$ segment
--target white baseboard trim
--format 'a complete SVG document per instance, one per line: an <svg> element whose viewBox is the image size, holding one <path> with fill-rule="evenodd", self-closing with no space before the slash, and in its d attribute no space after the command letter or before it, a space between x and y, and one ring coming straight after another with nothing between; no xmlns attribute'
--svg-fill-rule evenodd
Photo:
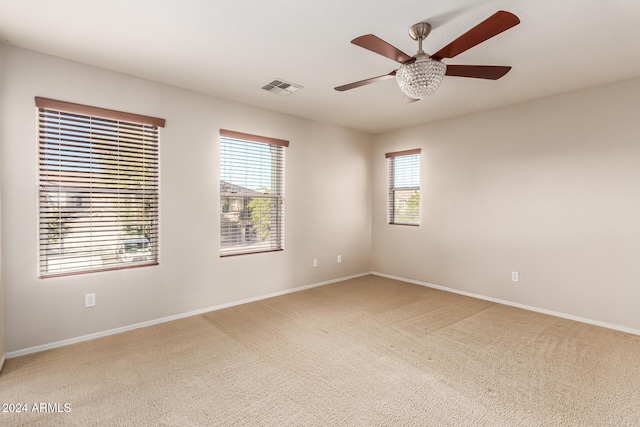
<svg viewBox="0 0 640 427"><path fill-rule="evenodd" d="M378 276L401 281L444 291L458 294L510 306L522 309L552 316L606 328L631 334L640 336L640 330L581 317L546 309L491 297L455 289L420 281L372 271L371 274Z"/></svg>
<svg viewBox="0 0 640 427"><path fill-rule="evenodd" d="M289 289L268 294L244 299L188 312L121 327L73 338L27 348L20 350L9 352L2 358L2 362L4 362L4 357L8 359L56 348L91 340L128 331L168 322L209 312L244 304L313 288L372 274L371 272L357 274Z"/></svg>

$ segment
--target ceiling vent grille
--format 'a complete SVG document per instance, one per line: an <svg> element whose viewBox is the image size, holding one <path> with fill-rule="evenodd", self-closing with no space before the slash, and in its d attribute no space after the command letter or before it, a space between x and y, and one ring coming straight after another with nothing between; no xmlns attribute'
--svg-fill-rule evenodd
<svg viewBox="0 0 640 427"><path fill-rule="evenodd" d="M297 91L302 88L302 86L289 82L285 81L281 79L277 79L262 87L262 89L267 91L273 93L284 96L287 96Z"/></svg>

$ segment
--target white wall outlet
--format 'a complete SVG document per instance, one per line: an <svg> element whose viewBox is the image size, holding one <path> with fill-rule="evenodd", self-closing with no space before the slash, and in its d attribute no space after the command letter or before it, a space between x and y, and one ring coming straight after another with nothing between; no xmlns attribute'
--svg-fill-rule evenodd
<svg viewBox="0 0 640 427"><path fill-rule="evenodd" d="M94 307L96 304L96 294L94 293L88 293L90 294L85 294L85 307Z"/></svg>
<svg viewBox="0 0 640 427"><path fill-rule="evenodd" d="M318 260L319 259L315 258L313 260L313 266L314 268L318 266Z"/></svg>
<svg viewBox="0 0 640 427"><path fill-rule="evenodd" d="M341 255L337 255L337 263L341 263L342 261L342 257Z"/></svg>
<svg viewBox="0 0 640 427"><path fill-rule="evenodd" d="M513 271L511 274L511 278L512 282L519 282L519 272L517 272Z"/></svg>

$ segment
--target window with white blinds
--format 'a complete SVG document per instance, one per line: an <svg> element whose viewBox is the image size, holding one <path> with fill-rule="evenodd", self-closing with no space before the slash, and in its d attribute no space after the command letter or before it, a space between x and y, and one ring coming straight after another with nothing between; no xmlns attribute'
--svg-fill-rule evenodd
<svg viewBox="0 0 640 427"><path fill-rule="evenodd" d="M420 221L420 149L386 153L388 168L388 220L389 224L409 225L419 225Z"/></svg>
<svg viewBox="0 0 640 427"><path fill-rule="evenodd" d="M41 277L48 277L158 264L158 127L164 127L165 120L37 97L39 132L39 269Z"/></svg>
<svg viewBox="0 0 640 427"><path fill-rule="evenodd" d="M284 167L285 155L284 148L288 146L288 141L220 129L220 255L225 256L284 250Z"/></svg>

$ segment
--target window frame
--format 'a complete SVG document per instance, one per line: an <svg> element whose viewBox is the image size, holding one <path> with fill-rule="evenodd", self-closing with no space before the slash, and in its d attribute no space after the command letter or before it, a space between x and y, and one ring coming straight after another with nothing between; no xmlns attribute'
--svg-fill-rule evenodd
<svg viewBox="0 0 640 427"><path fill-rule="evenodd" d="M387 220L389 225L419 226L421 218L421 199L420 195L421 185L421 149L413 149L409 150L385 153L385 157L387 161ZM413 191L418 195L417 218L416 222L410 221L396 221L396 193L401 191ZM412 179L417 179L418 186L404 186L400 187L395 184L398 179L396 167L396 160L401 157L417 156L417 176L413 176Z"/></svg>
<svg viewBox="0 0 640 427"><path fill-rule="evenodd" d="M219 176L220 190L219 194L220 234L220 247L219 256L223 258L235 256L284 251L285 242L285 148L289 146L290 141L224 129L220 129L220 156L219 160L220 172ZM223 159L223 144L249 144L248 148L253 144L257 144L270 146L271 160L271 173L275 182L275 191L269 193L242 187L236 184L223 180L223 162L230 159ZM242 200L243 206L248 207L249 200L260 199L270 199L269 207L276 206L276 220L269 219L269 234L272 230L271 223L275 224L276 234L275 238L270 236L267 241L268 246L263 246L247 244L233 244L239 237L245 240L246 236L243 232L232 231L233 227L229 222L223 224L223 215L233 213L231 207L232 198ZM228 186L235 186L240 187L235 191L223 191L223 182ZM247 162L254 159L246 158L229 161ZM246 221L253 222L253 219L245 217ZM258 145L253 148L258 149Z"/></svg>
<svg viewBox="0 0 640 427"><path fill-rule="evenodd" d="M159 128L166 126L164 119L40 97L35 97L38 127L39 185L38 220L38 278L47 278L159 265ZM125 243L134 239L142 240L143 253L120 255L118 247L125 253ZM51 222L58 215L58 238L51 238ZM139 230L137 234L130 233L132 229Z"/></svg>

